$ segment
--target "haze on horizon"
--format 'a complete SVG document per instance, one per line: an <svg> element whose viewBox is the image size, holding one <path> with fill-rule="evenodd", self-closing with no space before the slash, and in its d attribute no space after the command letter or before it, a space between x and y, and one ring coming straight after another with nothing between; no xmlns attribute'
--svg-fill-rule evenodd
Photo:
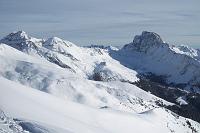
<svg viewBox="0 0 200 133"><path fill-rule="evenodd" d="M81 0L19 0L0 0L0 38L1 38L13 31L23 30L33 36L40 38L45 38L55 36L68 40L76 44L81 45L99 44L100 45L123 45L132 41L135 35L140 34L143 30L152 31L158 33L163 39L165 41L172 44L182 44L200 48L200 1L198 0L144 0Z"/></svg>

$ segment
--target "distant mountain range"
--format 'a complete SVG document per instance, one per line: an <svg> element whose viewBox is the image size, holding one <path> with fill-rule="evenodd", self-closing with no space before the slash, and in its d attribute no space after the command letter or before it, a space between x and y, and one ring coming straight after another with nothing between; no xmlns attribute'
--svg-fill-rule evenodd
<svg viewBox="0 0 200 133"><path fill-rule="evenodd" d="M173 133L200 132L200 50L185 46L176 46L165 43L159 35L153 32L144 31L141 35L137 35L131 43L125 45L120 49L110 46L107 47L94 45L93 46L81 47L69 42L56 37L45 39L38 39L30 36L23 31L20 31L10 34L0 40L0 122L0 133L7 132L53 133L58 132L64 133L85 132L120 132L118 133L147 132L159 132Z"/></svg>

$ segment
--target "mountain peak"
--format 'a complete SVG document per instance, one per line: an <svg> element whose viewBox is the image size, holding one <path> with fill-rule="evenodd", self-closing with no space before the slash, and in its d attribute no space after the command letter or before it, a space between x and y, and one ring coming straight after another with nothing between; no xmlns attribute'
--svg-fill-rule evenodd
<svg viewBox="0 0 200 133"><path fill-rule="evenodd" d="M141 41L151 41L152 42L153 41L157 43L163 43L162 39L161 38L157 33L153 32L143 31L141 35L139 36L137 36L134 38L134 42L136 42L139 37Z"/></svg>
<svg viewBox="0 0 200 133"><path fill-rule="evenodd" d="M1 43L10 44L10 45L14 43L17 44L19 44L28 40L32 38L30 37L25 33L27 32L21 31L16 31L18 32L13 32L9 34L2 39L0 41Z"/></svg>
<svg viewBox="0 0 200 133"><path fill-rule="evenodd" d="M28 35L25 31L16 31L18 32L13 32L4 37L4 38L0 40L0 43L4 43L21 51L25 50L23 49L28 49L28 48L33 46L34 48L35 46L35 44L40 44L42 41L42 39L37 39Z"/></svg>
<svg viewBox="0 0 200 133"><path fill-rule="evenodd" d="M26 33L25 31L16 31L18 32L13 32L6 36L4 39L7 39L11 41L25 40L26 40L30 38Z"/></svg>
<svg viewBox="0 0 200 133"><path fill-rule="evenodd" d="M19 31L13 34L20 36L20 37L28 39L29 38L26 32L21 30L22 31Z"/></svg>
<svg viewBox="0 0 200 133"><path fill-rule="evenodd" d="M141 35L136 35L134 38L133 42L124 46L124 48L129 49L134 49L141 52L146 52L147 50L148 49L152 47L158 47L162 45L166 45L163 41L162 39L157 33L153 32L143 31Z"/></svg>
<svg viewBox="0 0 200 133"><path fill-rule="evenodd" d="M69 47L73 45L69 42L65 41L60 38L56 37L52 37L50 38L49 38L44 42L43 47L53 50L59 51L57 50L61 51L59 50L63 49L63 46Z"/></svg>
<svg viewBox="0 0 200 133"><path fill-rule="evenodd" d="M65 45L65 41L60 38L56 37L53 37L49 38L46 40L44 45L47 46L45 45L51 46L59 44L63 44L64 43Z"/></svg>

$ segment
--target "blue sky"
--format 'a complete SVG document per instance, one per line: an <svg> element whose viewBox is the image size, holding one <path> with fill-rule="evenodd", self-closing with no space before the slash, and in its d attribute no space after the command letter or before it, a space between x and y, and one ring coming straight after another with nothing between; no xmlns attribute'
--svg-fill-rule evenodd
<svg viewBox="0 0 200 133"><path fill-rule="evenodd" d="M71 41L79 45L99 44L102 45L123 45L132 41L136 34L140 34L144 30L156 32L162 36L163 40L172 44L182 44L189 45L200 48L200 0L0 0L0 37L2 37L9 33L14 31L23 30L33 36L40 38L45 38L55 36Z"/></svg>

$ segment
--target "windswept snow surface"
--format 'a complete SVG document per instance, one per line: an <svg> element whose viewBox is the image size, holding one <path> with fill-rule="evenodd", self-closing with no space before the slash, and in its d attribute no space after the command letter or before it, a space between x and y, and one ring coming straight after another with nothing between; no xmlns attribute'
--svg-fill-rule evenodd
<svg viewBox="0 0 200 133"><path fill-rule="evenodd" d="M78 133L82 132L89 133L89 132L94 133L112 133L120 133L125 132L127 133L138 132L144 133L153 131L155 133L165 132L167 133L171 131L183 133L184 132L192 132L190 128L186 124L184 127L185 119L181 117L177 118L163 109L159 108L140 114L117 111L110 109L99 109L93 108L73 102L67 101L62 100L56 97L46 93L27 87L21 85L1 77L0 79L1 87L0 99L1 103L1 108L8 116L30 122L35 123L49 130L49 132L53 131L57 132L70 133ZM199 124L190 120L190 121L195 128L199 130Z"/></svg>

